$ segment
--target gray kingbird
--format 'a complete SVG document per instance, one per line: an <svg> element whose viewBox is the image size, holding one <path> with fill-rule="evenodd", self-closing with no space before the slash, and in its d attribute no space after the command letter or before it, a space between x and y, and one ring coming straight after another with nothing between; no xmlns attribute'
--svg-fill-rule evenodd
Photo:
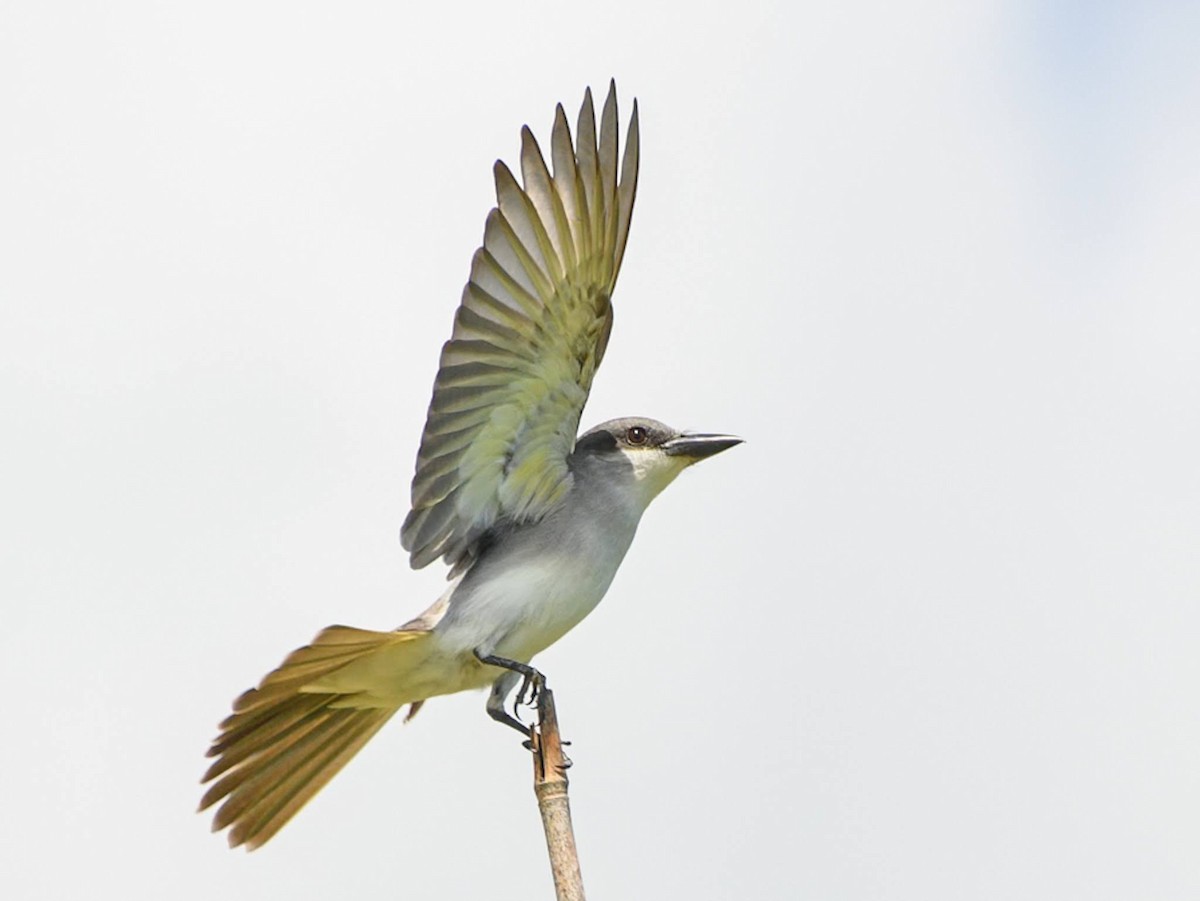
<svg viewBox="0 0 1200 901"><path fill-rule="evenodd" d="M229 828L229 844L256 848L270 839L400 708L409 705L407 720L431 697L492 686L485 709L493 718L528 734L528 728L505 709L505 700L524 676L517 703L541 677L529 661L579 623L604 596L651 501L689 465L741 442L736 436L684 433L651 419L629 418L606 422L577 437L579 420L612 327L611 295L618 275L633 210L639 158L638 114L635 100L618 177L618 120L615 85L610 85L597 136L591 91L585 93L573 143L561 103L557 108L550 143L553 176L528 126L522 130L521 185L502 161L493 167L498 205L490 212L436 377L401 538L415 569L441 558L450 566L450 586L428 610L392 632L331 625L236 700L211 747L202 810L220 801L213 829Z"/></svg>

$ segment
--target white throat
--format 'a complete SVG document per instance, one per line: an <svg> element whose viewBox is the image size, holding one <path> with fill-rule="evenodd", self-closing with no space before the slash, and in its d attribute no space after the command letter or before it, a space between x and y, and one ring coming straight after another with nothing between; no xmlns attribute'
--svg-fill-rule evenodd
<svg viewBox="0 0 1200 901"><path fill-rule="evenodd" d="M652 500L686 468L690 461L683 457L670 456L656 449L629 449L622 448L621 452L632 467L636 497L643 511L648 507Z"/></svg>

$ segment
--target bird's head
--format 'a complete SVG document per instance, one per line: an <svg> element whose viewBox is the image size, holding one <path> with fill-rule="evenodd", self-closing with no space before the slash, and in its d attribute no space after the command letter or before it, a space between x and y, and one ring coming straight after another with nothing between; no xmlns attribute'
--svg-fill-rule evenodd
<svg viewBox="0 0 1200 901"><path fill-rule="evenodd" d="M729 435L681 432L653 419L633 417L613 420L600 424L579 437L571 457L576 465L597 464L602 467L607 463L615 470L631 473L636 496L643 510L683 470L694 463L741 443L743 439Z"/></svg>

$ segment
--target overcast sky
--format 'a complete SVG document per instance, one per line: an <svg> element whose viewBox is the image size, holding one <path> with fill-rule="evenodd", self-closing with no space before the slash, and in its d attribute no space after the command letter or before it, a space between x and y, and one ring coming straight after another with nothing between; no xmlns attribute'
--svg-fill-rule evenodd
<svg viewBox="0 0 1200 901"><path fill-rule="evenodd" d="M617 79L624 117L640 100L643 168L610 346L583 423L634 414L745 437L748 443L686 473L653 506L606 600L582 626L537 660L554 685L573 759L572 796L585 881L593 898L780 899L1179 899L1200 897L1200 264L1200 11L1186 3L773 4L742 0L720 4L6 4L0 25L0 675L6 688L1 747L0 892L5 898L551 898L527 755L472 694L432 701L410 725L392 724L264 850L235 854L195 811L204 752L232 698L329 622L390 629L426 607L443 587L439 566L412 573L396 539L436 363L492 199L491 162L516 159L522 123L546 137L558 100L574 115L585 87Z"/></svg>

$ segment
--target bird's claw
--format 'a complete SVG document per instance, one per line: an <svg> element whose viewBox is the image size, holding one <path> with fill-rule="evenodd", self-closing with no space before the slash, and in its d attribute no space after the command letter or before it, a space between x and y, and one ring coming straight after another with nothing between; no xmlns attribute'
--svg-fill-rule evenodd
<svg viewBox="0 0 1200 901"><path fill-rule="evenodd" d="M514 709L522 705L533 706L540 694L545 682L545 676L535 669L532 673L524 674L522 683L515 699Z"/></svg>
<svg viewBox="0 0 1200 901"><path fill-rule="evenodd" d="M563 753L561 759L560 767L564 770L573 766L573 761ZM532 739L528 739L522 742L522 747L529 751L534 751L534 745ZM561 742L560 744L564 745L569 744L569 742Z"/></svg>
<svg viewBox="0 0 1200 901"><path fill-rule="evenodd" d="M531 674L524 674L520 688L514 697L512 706L514 718L523 725L520 716L520 710L522 706L534 706L545 683L545 676L535 669ZM529 742L525 742L525 748L531 749Z"/></svg>

